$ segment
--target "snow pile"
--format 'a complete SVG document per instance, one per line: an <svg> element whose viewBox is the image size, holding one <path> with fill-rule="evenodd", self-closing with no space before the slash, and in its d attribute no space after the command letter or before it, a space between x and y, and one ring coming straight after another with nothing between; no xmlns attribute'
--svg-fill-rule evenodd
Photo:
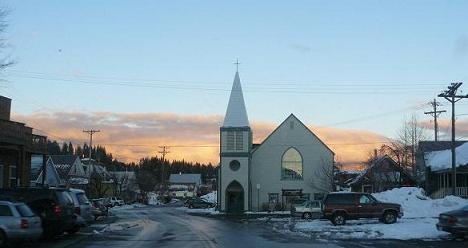
<svg viewBox="0 0 468 248"><path fill-rule="evenodd" d="M373 196L381 202L396 203L401 205L403 210L404 218L438 217L440 213L453 210L458 209L468 204L468 200L458 197L452 196L448 196L442 199L432 199L426 196L423 189L412 187L403 187L401 188L397 188L379 193L374 193Z"/></svg>
<svg viewBox="0 0 468 248"><path fill-rule="evenodd" d="M213 192L207 194L200 197L201 198L206 201L212 203L217 203L217 191L213 191Z"/></svg>
<svg viewBox="0 0 468 248"><path fill-rule="evenodd" d="M438 220L433 218L423 218L419 219L400 219L397 223L388 225L382 223L377 220L359 220L347 221L346 225L342 226L334 226L329 220L315 220L296 223L292 230L295 231L310 234L318 238L331 239L399 239L403 240L414 239L437 239L446 237L450 234L440 231L438 231L435 226Z"/></svg>
<svg viewBox="0 0 468 248"><path fill-rule="evenodd" d="M115 232L127 230L133 228L141 227L147 225L149 221L150 220L144 219L139 219L141 220L129 221L114 223L108 225L100 231L99 230L100 233L107 232Z"/></svg>
<svg viewBox="0 0 468 248"><path fill-rule="evenodd" d="M426 166L431 167L431 171L437 171L446 169L451 168L451 149L446 150L430 152L425 153ZM456 166L458 167L462 165L468 165L468 142L467 142L455 148L456 156Z"/></svg>

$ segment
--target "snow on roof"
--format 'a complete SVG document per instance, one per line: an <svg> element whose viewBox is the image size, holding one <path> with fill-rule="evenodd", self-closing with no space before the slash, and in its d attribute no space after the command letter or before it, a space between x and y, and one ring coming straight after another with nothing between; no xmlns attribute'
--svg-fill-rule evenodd
<svg viewBox="0 0 468 248"><path fill-rule="evenodd" d="M426 166L431 168L432 171L438 171L451 168L451 149L445 149L447 150L428 152L424 154L425 162ZM456 167L468 165L468 142L459 146L455 148L456 156Z"/></svg>
<svg viewBox="0 0 468 248"><path fill-rule="evenodd" d="M224 121L223 127L248 127L249 123L243 95L242 89L238 72L236 72L232 88Z"/></svg>
<svg viewBox="0 0 468 248"><path fill-rule="evenodd" d="M199 185L201 184L201 174L171 174L169 179L170 183L176 184L179 183L193 183Z"/></svg>

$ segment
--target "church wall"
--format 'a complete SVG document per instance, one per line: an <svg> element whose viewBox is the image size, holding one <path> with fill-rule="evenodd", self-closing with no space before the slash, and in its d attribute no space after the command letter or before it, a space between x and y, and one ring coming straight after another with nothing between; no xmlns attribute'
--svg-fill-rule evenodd
<svg viewBox="0 0 468 248"><path fill-rule="evenodd" d="M226 205L226 189L232 181L236 180L238 182L242 185L244 192L244 210L248 211L249 208L248 203L249 196L248 179L248 173L249 156L245 157L221 157L221 174L222 176L220 184L220 189L222 190L220 198L220 203L221 211L226 211L227 206ZM241 164L240 168L236 171L230 170L229 163L233 160L238 160Z"/></svg>
<svg viewBox="0 0 468 248"><path fill-rule="evenodd" d="M252 161L251 166L252 174L251 178L252 188L252 207L254 211L258 209L257 206L261 208L263 203L268 203L269 199L269 193L278 193L280 203L282 200L282 189L302 189L304 193L310 193L310 199L314 199L314 193L327 193L312 187L312 180L316 183L322 182L317 178L316 171L320 171L324 165L331 170L333 165L333 153L316 137L312 134L292 114L261 146L257 148L252 155ZM303 180L282 180L281 175L282 156L286 150L292 147L298 150L302 157L303 163ZM260 184L260 189L257 191L257 184Z"/></svg>

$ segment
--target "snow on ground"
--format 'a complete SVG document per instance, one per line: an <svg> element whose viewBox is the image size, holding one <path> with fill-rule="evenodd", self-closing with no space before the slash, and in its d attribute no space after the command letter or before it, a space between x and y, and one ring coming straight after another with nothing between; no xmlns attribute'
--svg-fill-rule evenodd
<svg viewBox="0 0 468 248"><path fill-rule="evenodd" d="M430 152L425 153L425 157L426 163L433 171L443 170L444 169L451 168L451 149L446 150ZM464 165L468 165L468 142L467 142L455 148L456 156L456 162L457 162L456 166Z"/></svg>
<svg viewBox="0 0 468 248"><path fill-rule="evenodd" d="M217 191L213 191L213 192L207 194L200 197L201 198L206 201L212 203L217 203Z"/></svg>
<svg viewBox="0 0 468 248"><path fill-rule="evenodd" d="M152 224L150 220L146 219L138 219L138 220L113 223L107 225L102 229L98 231L96 230L95 229L94 233L115 232L123 231L134 228L143 228L147 226Z"/></svg>
<svg viewBox="0 0 468 248"><path fill-rule="evenodd" d="M120 206L116 206L109 209L111 212L118 211L126 210L130 209L137 208L145 207L146 205L140 203L136 203L134 204L124 205Z"/></svg>
<svg viewBox="0 0 468 248"><path fill-rule="evenodd" d="M438 220L433 218L421 218L419 219L400 219L396 224L384 224L375 219L357 220L349 221L343 226L334 226L329 220L317 220L300 222L295 224L292 230L313 235L319 238L352 239L400 239L404 240L413 239L436 239L445 237L449 234L437 230L435 226Z"/></svg>
<svg viewBox="0 0 468 248"><path fill-rule="evenodd" d="M194 209L190 209L186 207L180 207L176 209L184 211L187 213L201 214L214 215L218 215L221 213L215 209L217 208L206 208Z"/></svg>
<svg viewBox="0 0 468 248"><path fill-rule="evenodd" d="M448 233L437 230L435 225L438 221L437 217L440 213L460 208L468 204L468 200L453 196L449 196L442 199L432 199L424 195L424 190L413 187L406 187L373 194L379 201L395 203L401 204L405 215L394 224L384 224L374 219L365 219L348 221L345 226L334 226L330 221L326 220L299 221L296 223L285 223L283 228L288 228L287 232L292 231L312 235L319 238L336 239L400 239L404 240L413 239L436 239L448 237Z"/></svg>
<svg viewBox="0 0 468 248"><path fill-rule="evenodd" d="M458 209L468 204L468 199L452 196L448 196L442 199L432 199L426 196L423 189L412 187L404 187L400 188L397 188L379 193L374 193L373 196L381 202L397 203L402 206L404 214L404 218L438 217L440 213Z"/></svg>

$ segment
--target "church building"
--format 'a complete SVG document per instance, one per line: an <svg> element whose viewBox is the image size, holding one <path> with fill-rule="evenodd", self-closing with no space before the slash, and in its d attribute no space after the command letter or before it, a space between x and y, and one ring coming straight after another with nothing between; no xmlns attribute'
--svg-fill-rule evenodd
<svg viewBox="0 0 468 248"><path fill-rule="evenodd" d="M290 204L302 199L321 199L328 192L332 190L333 180L332 176L334 159L334 152L294 115L290 115L260 144L253 144L252 132L249 122L238 71L236 72L224 121L220 131L220 164L218 176L218 207L220 211L227 212L264 211L274 206L278 209L289 209Z"/></svg>

